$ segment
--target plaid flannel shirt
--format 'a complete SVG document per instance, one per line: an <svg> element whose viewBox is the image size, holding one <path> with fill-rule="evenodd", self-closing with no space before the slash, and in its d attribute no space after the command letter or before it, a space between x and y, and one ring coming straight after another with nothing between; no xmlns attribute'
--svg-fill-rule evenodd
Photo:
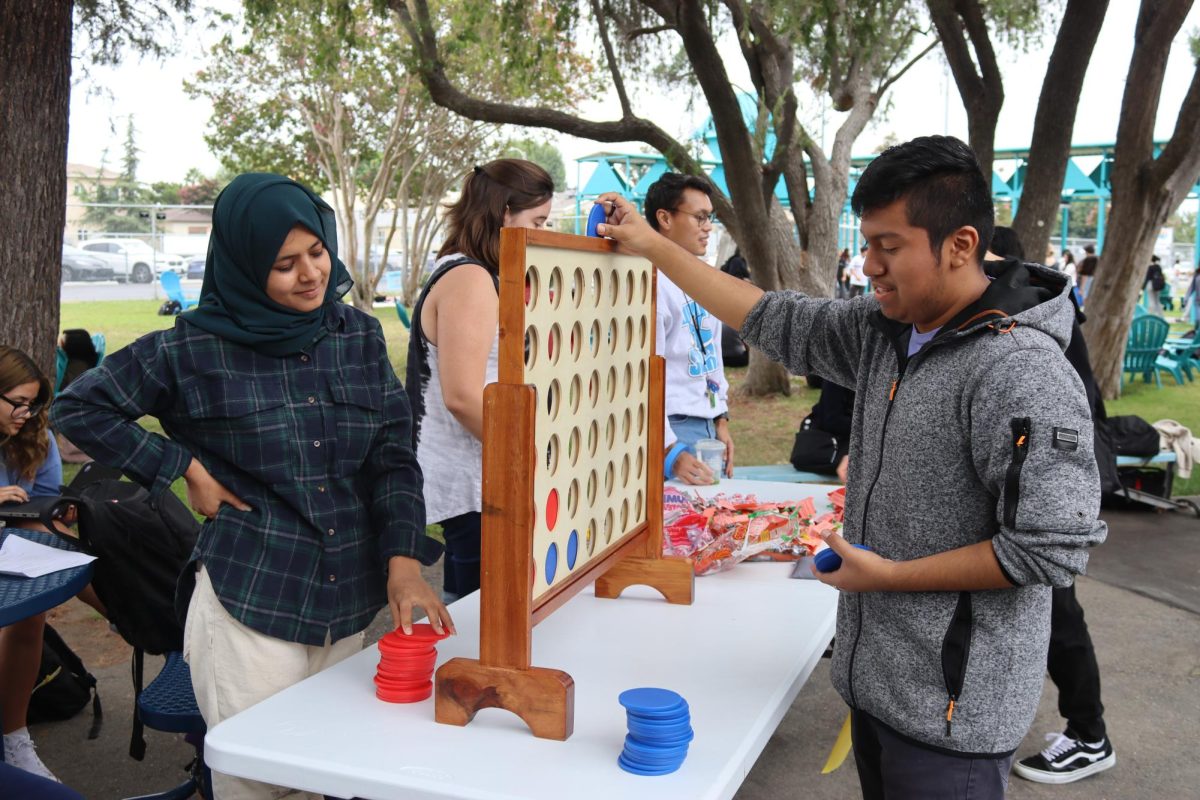
<svg viewBox="0 0 1200 800"><path fill-rule="evenodd" d="M421 473L411 446L411 416L407 397L389 362L380 324L370 316L337 303L315 340L300 354L279 358L262 355L179 320L172 330L147 334L79 378L53 403L52 425L99 462L118 467L158 495L183 474L194 456L223 485L253 508L245 513L225 504L203 527L192 559L203 561L222 605L237 619L254 630L284 640L317 646L363 630L386 601L386 559L401 554L431 565L442 547L426 535ZM135 422L143 415L157 416L169 438L150 433Z"/></svg>

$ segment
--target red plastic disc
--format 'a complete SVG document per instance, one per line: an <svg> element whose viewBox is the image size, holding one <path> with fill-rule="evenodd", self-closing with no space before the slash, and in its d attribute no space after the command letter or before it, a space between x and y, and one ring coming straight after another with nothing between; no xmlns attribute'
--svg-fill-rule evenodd
<svg viewBox="0 0 1200 800"><path fill-rule="evenodd" d="M558 494L556 489L551 489L546 504L546 517L548 529L552 531L556 525L559 506L559 501Z"/></svg>

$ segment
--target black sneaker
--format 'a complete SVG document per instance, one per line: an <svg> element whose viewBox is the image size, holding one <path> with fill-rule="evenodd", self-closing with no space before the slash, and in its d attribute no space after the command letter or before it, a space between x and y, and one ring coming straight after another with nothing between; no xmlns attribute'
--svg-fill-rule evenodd
<svg viewBox="0 0 1200 800"><path fill-rule="evenodd" d="M1053 784L1063 784L1073 782L1108 769L1116 764L1115 753L1107 737L1097 743L1087 743L1073 737L1072 731L1060 734L1054 733L1046 735L1049 746L1038 754L1019 761L1013 769L1021 777L1034 782Z"/></svg>

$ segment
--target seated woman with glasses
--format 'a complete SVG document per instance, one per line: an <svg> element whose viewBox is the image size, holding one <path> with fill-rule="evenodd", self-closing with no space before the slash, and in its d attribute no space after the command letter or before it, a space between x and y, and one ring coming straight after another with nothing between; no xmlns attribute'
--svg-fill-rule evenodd
<svg viewBox="0 0 1200 800"><path fill-rule="evenodd" d="M0 448L3 452L3 465L0 469L0 504L26 502L33 497L58 495L62 479L62 467L54 435L49 432L47 408L51 395L51 383L27 354L14 348L0 345ZM26 718L41 659L45 612L0 629L0 711L2 715L5 763L49 779L56 779L38 757L26 726Z"/></svg>

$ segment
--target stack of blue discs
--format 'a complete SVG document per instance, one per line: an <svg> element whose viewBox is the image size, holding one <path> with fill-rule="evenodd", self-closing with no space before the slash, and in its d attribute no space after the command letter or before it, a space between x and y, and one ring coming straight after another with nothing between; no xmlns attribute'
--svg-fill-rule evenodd
<svg viewBox="0 0 1200 800"><path fill-rule="evenodd" d="M627 710L629 732L617 764L625 771L640 775L665 775L677 771L686 757L689 743L695 737L690 723L689 705L681 696L673 691L656 688L640 688L624 691L619 697L619 701Z"/></svg>

